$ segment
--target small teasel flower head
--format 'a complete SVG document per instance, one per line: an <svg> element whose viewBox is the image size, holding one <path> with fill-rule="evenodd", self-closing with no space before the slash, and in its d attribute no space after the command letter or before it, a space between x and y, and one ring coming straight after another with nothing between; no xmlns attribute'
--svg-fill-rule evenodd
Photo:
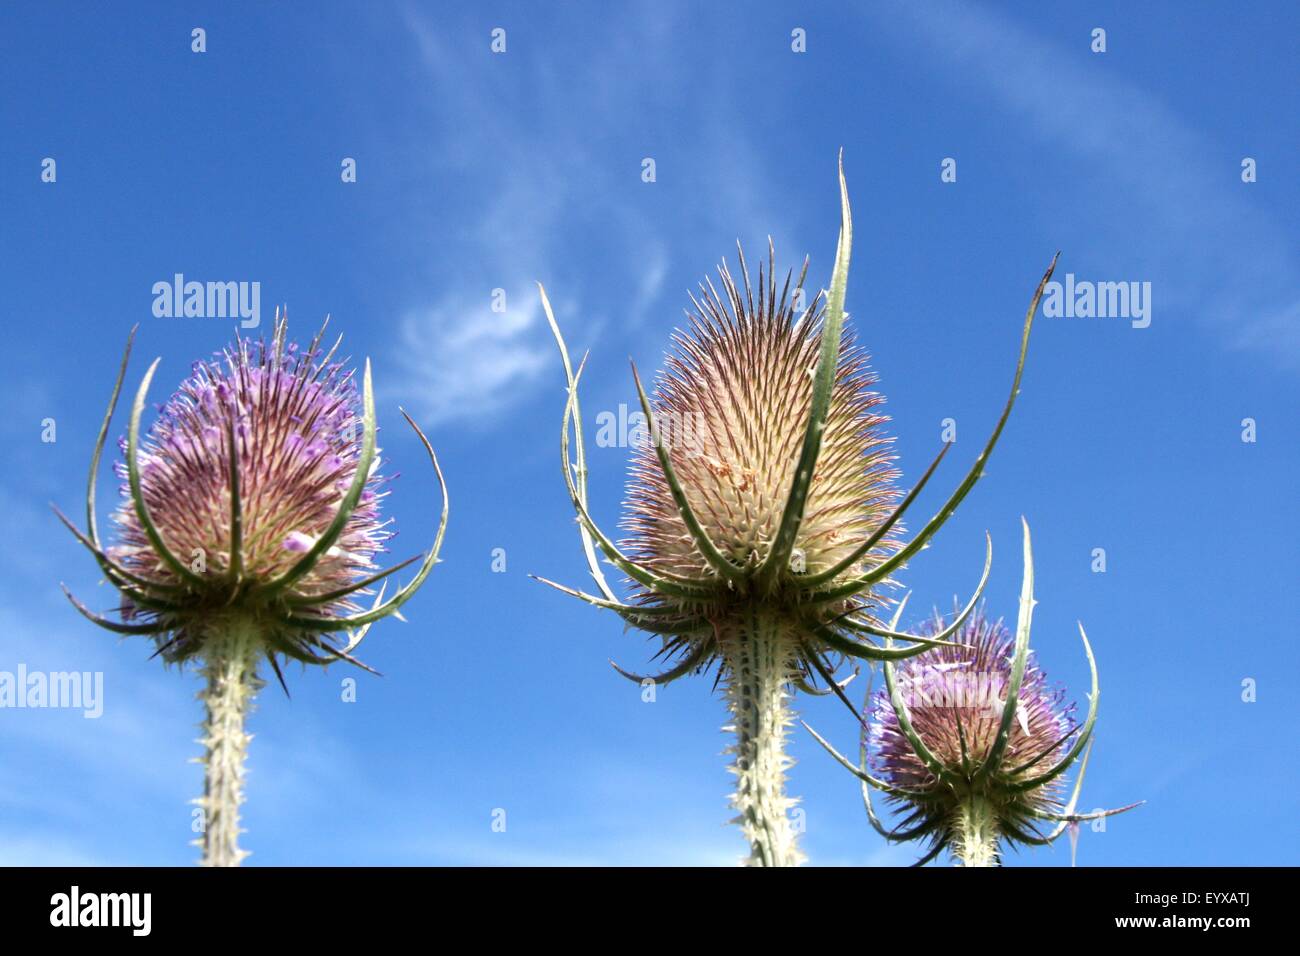
<svg viewBox="0 0 1300 956"><path fill-rule="evenodd" d="M1088 717L1080 724L1063 686L1053 685L1030 655L1028 644L1033 603L1030 544L1025 526L1026 577L1016 634L978 609L953 634L954 641L899 662L885 662L885 688L867 696L861 763L856 769L818 736L818 740L867 784L883 791L905 818L897 830L884 830L871 807L869 787L863 787L871 822L890 840L927 839L931 846L926 861L947 847L962 866L996 865L1005 845L1043 845L1057 838L1068 824L1121 812L1132 807L1081 815L1075 811L1096 717L1098 690L1095 662L1081 625L1080 629L1093 678ZM1083 755L1073 796L1066 801L1063 774ZM936 634L947 627L938 614L919 631ZM1039 831L1045 821L1056 825L1052 834Z"/></svg>
<svg viewBox="0 0 1300 956"><path fill-rule="evenodd" d="M287 321L278 314L271 342L238 340L208 361L197 362L145 434L141 430L141 415L158 360L149 368L137 395L117 474L123 479L121 503L113 516L118 532L114 545L101 548L94 521L94 474L121 383L120 375L94 457L88 503L89 536L73 531L96 554L107 577L122 593L120 632L154 635L165 661L183 661L204 653L207 643L236 627L257 634L263 652L314 664L348 658L366 625L397 610L420 587L436 559L437 546L426 556L414 580L389 599L366 609L356 602L383 578L420 557L379 573L374 562L393 533L380 514L385 482L380 470L367 362L362 389L346 363L335 359L340 341L323 350L324 326L304 351L286 339ZM329 635L353 631L352 639L339 645Z"/></svg>
<svg viewBox="0 0 1300 956"><path fill-rule="evenodd" d="M900 494L880 405L864 355L846 334L844 306L852 241L848 190L840 167L841 227L829 293L804 297L807 264L792 289L789 274L778 291L773 249L753 285L742 254L739 283L725 265L720 270L721 291L706 279L651 399L632 370L650 439L634 453L622 549L600 530L587 507L587 467L577 389L583 366L574 369L544 291L541 300L563 358L569 396L562 422L561 449L565 480L578 520L589 572L600 593L592 595L546 581L661 638L669 669L648 677L618 670L633 681L665 683L716 664L734 717L738 819L752 842L754 862L781 863L798 859L782 822L791 802L783 796L783 776L790 763L783 750L791 688L826 694L835 686L833 672L842 659L898 660L946 642L976 604L988 575L991 545L975 595L949 627L933 635L904 634L886 628L879 617L893 574L926 545L977 482L1015 402L1036 307L1052 269L1043 276L1026 316L1012 389L997 425L966 477L930 521L908 541L901 540L901 519L942 460L947 444L909 492ZM631 580L632 595L620 601L599 565L597 551Z"/></svg>
<svg viewBox="0 0 1300 956"><path fill-rule="evenodd" d="M987 761L997 739L1015 657L1015 638L1000 620L990 621L978 610L953 637L965 646L938 647L897 664L892 678L909 714L913 729L948 774L961 778ZM1038 812L1060 812L1064 807L1061 776L1022 791L1016 785L1035 776L1036 767L1050 767L1060 758L1078 727L1062 687L1051 686L1031 655L1026 665L1003 758L1007 771L980 788L995 820L1024 831L1033 829ZM928 804L926 813L944 821L948 830L962 825L964 803L974 795L941 783L914 749L901 727L888 690L881 690L872 698L869 716L869 751L874 772L900 791L929 792L931 798L892 796L888 799L912 807ZM943 629L941 617L921 629L924 634ZM961 835L949 832L950 841Z"/></svg>

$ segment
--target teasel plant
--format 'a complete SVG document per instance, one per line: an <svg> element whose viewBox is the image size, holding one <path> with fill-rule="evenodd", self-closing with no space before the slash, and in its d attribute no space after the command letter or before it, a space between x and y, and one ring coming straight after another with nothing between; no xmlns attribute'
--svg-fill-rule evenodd
<svg viewBox="0 0 1300 956"><path fill-rule="evenodd" d="M731 720L735 817L750 845L750 865L784 866L802 863L785 782L792 761L785 750L794 692L828 694L846 660L901 660L948 642L976 604L989 574L991 542L976 593L948 628L926 635L897 632L881 622L893 574L925 547L975 485L1009 417L1019 389L1033 318L1051 267L1038 286L1024 322L1012 389L998 422L971 469L935 515L909 540L901 540L902 519L951 446L945 445L912 490L900 496L871 372L846 331L844 306L852 242L852 219L841 156L839 175L841 223L830 289L801 308L807 260L791 293L791 272L778 295L773 248L753 287L741 252L739 285L723 263L720 294L710 280L702 285L651 402L633 365L632 373L650 439L634 452L622 549L604 533L590 514L578 387L586 357L575 369L543 287L538 291L563 361L568 393L560 432L562 465L595 595L539 577L542 582L619 616L628 625L658 637L667 670L647 677L612 666L631 681L661 685L715 668L715 685L724 687ZM621 601L605 576L596 552L630 580L631 597Z"/></svg>
<svg viewBox="0 0 1300 956"><path fill-rule="evenodd" d="M1024 574L1014 637L1000 620L989 620L979 608L953 634L953 642L898 662L882 661L885 688L873 695L869 685L861 717L841 691L840 696L861 722L859 761L856 766L804 722L804 726L831 755L859 779L869 824L889 842L925 841L929 848L914 865L925 865L947 849L959 867L999 866L1007 848L1049 846L1072 826L1129 811L1142 803L1080 814L1077 808L1092 746L1100 694L1095 657L1081 622L1078 626L1091 673L1088 713L1080 725L1062 687L1050 685L1042 669L1030 657L1030 631L1034 606L1032 550L1028 524L1023 522ZM872 804L872 789L882 792L903 817L896 827L885 827ZM1078 770L1068 802L1064 800L1064 776L1077 764ZM947 632L943 619L936 615L923 631ZM908 598L899 602L890 626L896 628Z"/></svg>
<svg viewBox="0 0 1300 956"><path fill-rule="evenodd" d="M92 612L64 586L68 599L87 619L116 634L150 637L164 663L199 666L203 675L205 793L195 802L203 809L202 865L235 867L249 854L238 845L248 741L246 722L263 682L258 670L264 662L287 692L281 661L324 666L338 660L374 672L353 654L373 623L393 615L420 589L438 559L448 517L448 492L432 445L409 415L401 411L429 455L442 495L441 517L431 550L381 572L373 562L392 533L379 514L387 480L381 474L369 360L358 391L354 370L335 358L342 336L323 352L327 320L304 353L287 341L287 318L277 312L271 343L240 339L209 360L196 363L146 434L140 430L147 394L161 359L151 363L135 395L117 474L123 479L121 504L116 511L117 541L106 547L99 537L96 515L96 475L131 356L132 330L91 458L84 533L57 509L60 519L95 558L105 579L121 593L115 617ZM386 577L420 560L415 576L385 600Z"/></svg>

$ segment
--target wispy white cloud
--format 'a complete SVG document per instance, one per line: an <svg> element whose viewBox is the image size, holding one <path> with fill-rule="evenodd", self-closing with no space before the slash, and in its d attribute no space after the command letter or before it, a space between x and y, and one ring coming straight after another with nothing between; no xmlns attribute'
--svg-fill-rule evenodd
<svg viewBox="0 0 1300 956"><path fill-rule="evenodd" d="M474 264L474 274L439 275L426 284L440 291L431 298L412 287L401 325L397 361L404 373L388 384L418 398L422 418L433 423L455 422L468 427L489 425L510 407L522 404L554 369L555 352L531 282L543 280L555 306L575 317L579 339L589 344L606 325L634 329L658 308L675 264L665 226L648 220L642 204L638 151L611 163L609 137L629 135L628 117L678 106L686 93L672 64L682 55L674 28L683 9L654 6L628 12L637 22L599 33L581 63L554 64L537 44L511 34L509 52L497 58L477 50L452 41L422 9L407 4L401 15L425 82L438 93L423 103L431 181L457 184L474 211L454 223L438 222L440 234L454 234L459 256ZM737 92L733 80L722 76L708 98L709 122L691 123L724 173L708 185L708 200L686 214L737 230L773 221L760 215L754 179L761 176L743 132L715 119ZM490 311L493 287L509 290L506 314ZM571 257L579 249L591 260L576 264ZM652 149L652 140L628 149Z"/></svg>
<svg viewBox="0 0 1300 956"><path fill-rule="evenodd" d="M1226 145L1248 156L1249 143L1217 144L1157 95L1132 82L1086 64L1086 43L1069 50L994 10L963 2L889 3L870 9L881 34L922 46L950 64L964 89L980 89L992 95L1001 108L1022 124L1016 128L1100 170L1116 187L1098 192L1088 231L1108 243L1120 241L1149 269L1177 278L1160 289L1163 313L1186 312L1218 328L1232 346L1265 351L1282 363L1300 369L1300 267L1293 238L1272 212L1263 207L1240 181L1238 168L1215 161ZM1107 217L1119 205L1124 214Z"/></svg>
<svg viewBox="0 0 1300 956"><path fill-rule="evenodd" d="M542 330L540 303L535 289L519 289L505 295L506 311L494 312L487 291L472 301L455 292L433 306L411 311L403 318L399 334L402 347L395 359L400 369L400 392L417 407L421 419L432 425L454 422L474 425L492 421L513 404L553 367L554 356L536 339Z"/></svg>

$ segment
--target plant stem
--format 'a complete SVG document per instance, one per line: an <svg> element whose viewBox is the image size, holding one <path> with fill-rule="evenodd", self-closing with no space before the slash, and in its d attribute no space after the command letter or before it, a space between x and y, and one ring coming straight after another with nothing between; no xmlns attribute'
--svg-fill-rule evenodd
<svg viewBox="0 0 1300 956"><path fill-rule="evenodd" d="M200 695L205 705L207 716L203 728L205 779L204 795L198 802L204 811L204 830L201 844L203 851L202 866L237 867L249 853L238 848L240 806L243 802L243 782L248 741L252 738L245 731L246 719L252 709L253 698L264 684L255 673L256 655L260 644L255 628L244 622L235 622L224 635L213 640L203 667L208 686Z"/></svg>
<svg viewBox="0 0 1300 956"><path fill-rule="evenodd" d="M986 798L979 795L971 795L962 803L957 811L954 826L953 852L961 867L993 867L999 865L997 849L998 839L995 816Z"/></svg>
<svg viewBox="0 0 1300 956"><path fill-rule="evenodd" d="M785 773L792 761L784 752L786 730L793 719L787 701L790 695L786 687L794 672L790 640L779 624L754 616L749 626L729 635L719 635L727 672L727 698L734 722L724 730L735 732L736 742L727 752L735 755L736 790L731 801L739 814L733 822L739 823L751 847L748 866L795 866L801 861L788 813L795 801L785 796Z"/></svg>

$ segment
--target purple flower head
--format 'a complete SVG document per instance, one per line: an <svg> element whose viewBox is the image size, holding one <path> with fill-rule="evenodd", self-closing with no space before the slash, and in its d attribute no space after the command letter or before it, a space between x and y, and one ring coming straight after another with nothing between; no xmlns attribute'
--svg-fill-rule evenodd
<svg viewBox="0 0 1300 956"><path fill-rule="evenodd" d="M94 522L93 478L126 366L126 357L94 457L88 506L89 535L73 531L94 552L108 578L122 591L121 623L91 617L118 632L154 635L166 660L179 661L203 652L206 642L236 627L258 633L273 663L277 653L313 664L348 658L359 637L337 647L327 635L357 630L396 610L420 586L436 558L443 530L414 580L384 603L382 591L371 609L363 609L356 601L392 570L377 573L374 561L393 534L379 514L386 480L380 475L368 362L361 390L351 369L322 347L323 327L305 351L286 341L286 321L278 315L272 340L254 343L240 339L208 361L196 363L145 434L139 427L146 393L158 362L150 368L137 395L117 474L123 479L121 503L115 513L116 543L101 549Z"/></svg>
<svg viewBox="0 0 1300 956"><path fill-rule="evenodd" d="M892 687L878 690L868 702L868 768L891 786L887 800L919 812L936 826L934 836L941 840L969 792L980 791L995 807L1010 836L1021 829L1032 831L1038 812L1058 813L1063 809L1061 776L1022 790L1018 788L1058 761L1081 728L1063 687L1052 685L1029 654L1000 757L995 752L1012 680L1016 640L1001 620L989 620L980 609L970 616L950 639L961 646L937 646L893 666ZM919 630L923 635L942 632L946 622L938 614ZM894 701L900 702L910 723L910 734L902 725ZM930 752L924 758L912 742L913 733ZM997 759L997 773L985 773L991 757Z"/></svg>
<svg viewBox="0 0 1300 956"><path fill-rule="evenodd" d="M882 663L886 687L866 698L860 762L851 762L813 730L813 735L830 754L864 783L862 792L871 825L889 841L928 840L931 849L919 862L928 862L947 847L963 866L996 866L1005 844L1046 845L1057 839L1071 824L1121 813L1139 804L1080 815L1076 810L1091 747L1100 694L1095 660L1083 626L1079 627L1091 674L1088 712L1080 723L1063 687L1051 685L1030 654L1029 641L1034 604L1032 550L1027 522L1024 526L1024 576L1014 634L999 620L990 620L980 606L968 605L947 622L937 614L919 632L933 641L922 654ZM872 807L871 790L881 791L903 816L896 829L885 828ZM1063 801L1063 776L1082 756L1070 798ZM903 599L890 629L903 613ZM1050 832L1039 832L1049 822Z"/></svg>
<svg viewBox="0 0 1300 956"><path fill-rule="evenodd" d="M227 593L277 579L316 542L330 525L356 473L364 428L355 376L340 363L325 363L315 349L301 354L240 340L210 361L199 364L164 405L140 447L141 487L152 519L172 553L195 566L204 564L214 586ZM371 463L361 498L338 539L290 589L295 596L324 594L344 588L368 568L390 534L378 516L383 482L377 456ZM163 585L182 585L179 575L159 560L137 513L128 482L127 441L121 441L124 459L117 467L123 500L113 518L119 527L119 543L107 551L124 569ZM232 575L231 436L240 486L243 550L241 575ZM317 604L315 612L329 614L356 609L346 598Z"/></svg>

